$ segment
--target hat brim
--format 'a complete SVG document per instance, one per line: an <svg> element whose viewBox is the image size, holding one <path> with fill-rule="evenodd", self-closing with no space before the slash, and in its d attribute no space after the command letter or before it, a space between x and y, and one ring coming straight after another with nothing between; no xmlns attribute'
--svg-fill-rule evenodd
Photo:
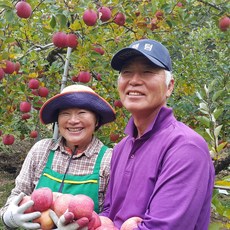
<svg viewBox="0 0 230 230"><path fill-rule="evenodd" d="M124 48L116 53L113 57L111 61L111 64L112 68L118 71L121 71L122 67L127 60L136 56L141 55L147 58L155 65L167 70L170 70L158 60L157 59L152 57L147 54L143 53L143 52L138 50L134 48Z"/></svg>
<svg viewBox="0 0 230 230"><path fill-rule="evenodd" d="M110 106L110 104L97 94L89 92L70 92L66 93L62 93L55 96L51 98L46 102L43 105L40 110L40 119L43 124L47 124L56 122L58 120L58 116L60 109L75 108L80 108L88 110L94 112L99 118L98 125L99 127L104 124L111 122L115 120L115 113L114 109Z"/></svg>

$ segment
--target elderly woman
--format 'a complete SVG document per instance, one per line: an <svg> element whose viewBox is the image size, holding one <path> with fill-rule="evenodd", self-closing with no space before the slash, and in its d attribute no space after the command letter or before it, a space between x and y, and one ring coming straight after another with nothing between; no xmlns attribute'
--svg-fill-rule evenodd
<svg viewBox="0 0 230 230"><path fill-rule="evenodd" d="M40 118L42 123L46 124L58 122L60 137L56 140L49 138L38 141L30 150L16 179L16 184L7 200L6 204L1 210L1 217L6 226L13 228L22 227L28 229L38 229L41 225L30 221L42 215L39 211L28 214L23 214L23 211L19 208L19 204L25 194L30 195L34 189L42 187L48 187L54 192L77 194L81 193L89 196L94 200L96 213L101 210L109 178L109 168L112 150L104 145L94 134L99 127L115 120L115 112L108 102L94 92L91 88L81 85L72 85L63 89L61 93L56 95L45 102L40 111ZM30 201L25 205L30 206L34 203Z"/></svg>

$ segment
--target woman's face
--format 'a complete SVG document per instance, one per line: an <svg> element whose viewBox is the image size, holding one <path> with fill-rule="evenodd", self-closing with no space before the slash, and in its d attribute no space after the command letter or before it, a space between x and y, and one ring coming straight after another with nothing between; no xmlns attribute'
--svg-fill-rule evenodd
<svg viewBox="0 0 230 230"><path fill-rule="evenodd" d="M96 115L92 112L88 110L77 108L71 108L67 109L64 109L59 112L58 118L58 122L60 134L64 137L66 141L66 145L72 149L77 145L79 150L80 149L84 150L88 146L92 139L93 134L97 123Z"/></svg>

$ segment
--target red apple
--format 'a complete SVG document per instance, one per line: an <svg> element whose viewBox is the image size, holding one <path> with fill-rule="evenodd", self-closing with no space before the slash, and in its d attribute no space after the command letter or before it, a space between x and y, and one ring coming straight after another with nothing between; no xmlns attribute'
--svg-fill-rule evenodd
<svg viewBox="0 0 230 230"><path fill-rule="evenodd" d="M24 1L20 1L16 4L15 9L16 7L16 14L21 18L28 18L30 17L32 13L32 9L29 3L28 3Z"/></svg>
<svg viewBox="0 0 230 230"><path fill-rule="evenodd" d="M52 190L50 188L46 187L41 187L43 188L39 188L33 191L31 195L31 198L34 202L33 208L35 211L39 211L42 212L50 208L53 202L53 197Z"/></svg>
<svg viewBox="0 0 230 230"><path fill-rule="evenodd" d="M71 194L60 194L62 195L58 196L54 202L53 207L53 209L57 216L59 217L65 213L68 208L70 201L74 196Z"/></svg>
<svg viewBox="0 0 230 230"><path fill-rule="evenodd" d="M29 88L32 89L38 89L39 87L39 81L38 80L33 78L34 79L30 79L28 85Z"/></svg>
<svg viewBox="0 0 230 230"><path fill-rule="evenodd" d="M4 145L12 145L14 143L15 139L13 135L11 134L5 134L4 136L3 134L2 140Z"/></svg>
<svg viewBox="0 0 230 230"><path fill-rule="evenodd" d="M163 11L159 10L157 10L155 14L155 15L158 20L162 20L164 15Z"/></svg>
<svg viewBox="0 0 230 230"><path fill-rule="evenodd" d="M103 22L108 21L111 17L112 14L110 9L107 7L103 6L98 9L99 19Z"/></svg>
<svg viewBox="0 0 230 230"><path fill-rule="evenodd" d="M157 18L153 18L150 23L150 28L152 31L159 28L158 24L157 26L158 21L157 23Z"/></svg>
<svg viewBox="0 0 230 230"><path fill-rule="evenodd" d="M77 78L78 76L78 81L84 83L88 83L91 79L91 74L87 71L82 71L78 74Z"/></svg>
<svg viewBox="0 0 230 230"><path fill-rule="evenodd" d="M67 37L66 33L62 32L57 32L55 33L54 33L52 37L52 41L55 46L59 48L63 48L67 47Z"/></svg>
<svg viewBox="0 0 230 230"><path fill-rule="evenodd" d="M114 106L120 108L124 107L123 106L122 102L119 100L115 100L114 102Z"/></svg>
<svg viewBox="0 0 230 230"><path fill-rule="evenodd" d="M119 136L119 134L113 133L111 133L110 136L110 141L115 142L118 140Z"/></svg>
<svg viewBox="0 0 230 230"><path fill-rule="evenodd" d="M5 67L3 67L3 71L8 74L12 74L15 70L15 64L12 62L7 60L3 62L5 62Z"/></svg>
<svg viewBox="0 0 230 230"><path fill-rule="evenodd" d="M94 26L96 24L97 20L97 14L94 10L90 9L88 9L84 11L83 15L83 19L84 23L88 26Z"/></svg>
<svg viewBox="0 0 230 230"><path fill-rule="evenodd" d="M48 88L44 87L40 87L38 90L38 95L42 97L47 97L49 93L49 92Z"/></svg>
<svg viewBox="0 0 230 230"><path fill-rule="evenodd" d="M26 120L30 118L32 116L28 113L23 113L21 117L22 120Z"/></svg>
<svg viewBox="0 0 230 230"><path fill-rule="evenodd" d="M4 77L5 73L3 69L1 67L0 70L0 79L1 81Z"/></svg>
<svg viewBox="0 0 230 230"><path fill-rule="evenodd" d="M76 35L74 34L67 34L66 37L66 43L67 47L76 48L78 44L78 40Z"/></svg>
<svg viewBox="0 0 230 230"><path fill-rule="evenodd" d="M93 213L92 217L89 222L88 226L89 230L93 230L99 227L100 225L101 227L101 221L99 216L94 210Z"/></svg>
<svg viewBox="0 0 230 230"><path fill-rule="evenodd" d="M183 7L183 4L180 2L178 2L177 5L179 7Z"/></svg>
<svg viewBox="0 0 230 230"><path fill-rule="evenodd" d="M93 49L94 51L102 55L103 55L105 51L99 46L94 46Z"/></svg>
<svg viewBox="0 0 230 230"><path fill-rule="evenodd" d="M34 130L30 132L30 137L33 138L37 138L38 136L38 131Z"/></svg>
<svg viewBox="0 0 230 230"><path fill-rule="evenodd" d="M96 79L99 81L103 80L102 79L101 76L101 74L97 73L96 75Z"/></svg>
<svg viewBox="0 0 230 230"><path fill-rule="evenodd" d="M17 62L15 64L15 71L18 73L20 69L20 64L21 63Z"/></svg>
<svg viewBox="0 0 230 230"><path fill-rule="evenodd" d="M71 78L73 82L80 82L78 80L78 76L72 76Z"/></svg>
<svg viewBox="0 0 230 230"><path fill-rule="evenodd" d="M138 227L138 224L142 222L142 218L138 217L132 217L128 219L121 225L121 226L120 230L132 230Z"/></svg>
<svg viewBox="0 0 230 230"><path fill-rule="evenodd" d="M100 217L101 225L114 226L114 225L113 221L109 218L105 216L98 216Z"/></svg>
<svg viewBox="0 0 230 230"><path fill-rule="evenodd" d="M19 206L20 206L25 203L31 200L31 196L26 195L26 197L25 195L19 204ZM32 205L31 207L27 209L24 213L29 213L34 212L33 207Z"/></svg>
<svg viewBox="0 0 230 230"><path fill-rule="evenodd" d="M221 31L227 31L230 26L230 18L227 16L222 16L224 17L220 18L219 23L219 27Z"/></svg>
<svg viewBox="0 0 230 230"><path fill-rule="evenodd" d="M70 200L68 208L68 211L72 212L74 214L74 218L77 219L81 219L79 218L85 217L89 219L90 220L93 214L94 206L94 202L89 196L82 194L77 194Z"/></svg>
<svg viewBox="0 0 230 230"><path fill-rule="evenodd" d="M56 199L61 195L63 194L59 192L53 192L53 201L51 207L52 210L54 210L54 204Z"/></svg>
<svg viewBox="0 0 230 230"><path fill-rule="evenodd" d="M25 113L30 112L31 108L31 104L29 102L25 101L24 101L20 103L20 111Z"/></svg>
<svg viewBox="0 0 230 230"><path fill-rule="evenodd" d="M113 18L114 23L120 26L123 26L125 24L126 18L124 14L120 12L116 14L114 20Z"/></svg>

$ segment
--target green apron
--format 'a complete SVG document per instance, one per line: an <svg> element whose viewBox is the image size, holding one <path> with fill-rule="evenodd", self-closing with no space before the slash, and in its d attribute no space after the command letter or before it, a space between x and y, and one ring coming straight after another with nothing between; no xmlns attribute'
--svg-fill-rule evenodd
<svg viewBox="0 0 230 230"><path fill-rule="evenodd" d="M62 193L66 193L75 195L78 194L84 194L90 197L94 200L94 209L98 214L99 212L99 204L98 200L99 188L99 174L101 162L105 152L108 147L106 146L102 146L95 163L94 169L92 174L82 176L78 176L66 174L65 177L63 189L62 188ZM58 192L59 189L63 179L64 175L52 170L52 163L54 156L54 152L52 149L49 154L48 160L41 176L36 187L36 189L43 187L48 187L54 192Z"/></svg>

